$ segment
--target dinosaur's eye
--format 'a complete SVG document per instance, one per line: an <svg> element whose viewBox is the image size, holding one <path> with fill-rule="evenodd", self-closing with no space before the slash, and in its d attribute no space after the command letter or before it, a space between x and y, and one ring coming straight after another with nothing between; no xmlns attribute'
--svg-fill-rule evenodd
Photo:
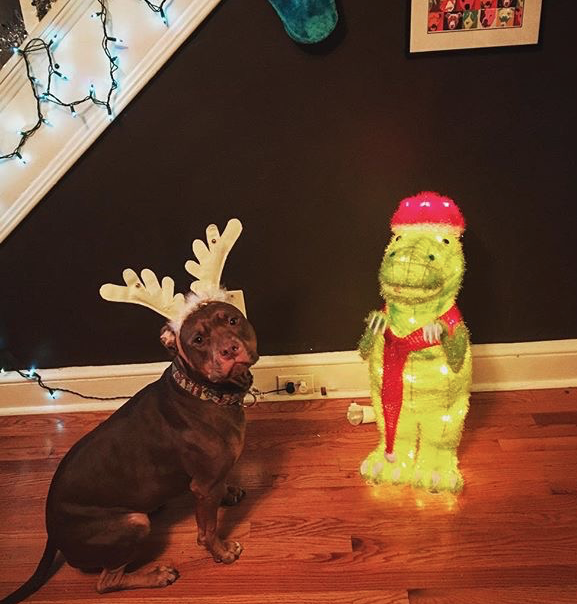
<svg viewBox="0 0 577 604"><path fill-rule="evenodd" d="M432 262L433 261L435 260L435 256L431 254L430 256L429 254L429 258Z"/></svg>
<svg viewBox="0 0 577 604"><path fill-rule="evenodd" d="M398 235L395 239L395 241L399 241L401 238L400 234L399 237Z"/></svg>
<svg viewBox="0 0 577 604"><path fill-rule="evenodd" d="M444 240L443 238L443 242L446 246L447 245L451 242L449 240L445 238Z"/></svg>

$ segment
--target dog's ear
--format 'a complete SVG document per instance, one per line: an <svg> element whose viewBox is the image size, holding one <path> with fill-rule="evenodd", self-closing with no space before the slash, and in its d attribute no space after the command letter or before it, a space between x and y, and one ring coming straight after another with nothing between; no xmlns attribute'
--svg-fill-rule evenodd
<svg viewBox="0 0 577 604"><path fill-rule="evenodd" d="M176 335L173 329L169 324L165 324L162 328L160 334L160 340L165 347L172 355L176 355L178 351L176 341Z"/></svg>

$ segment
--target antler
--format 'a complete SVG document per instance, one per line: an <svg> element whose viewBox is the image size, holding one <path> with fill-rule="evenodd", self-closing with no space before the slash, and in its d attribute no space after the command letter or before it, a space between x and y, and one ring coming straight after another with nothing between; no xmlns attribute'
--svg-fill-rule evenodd
<svg viewBox="0 0 577 604"><path fill-rule="evenodd" d="M185 298L181 293L174 295L174 280L169 277L164 277L161 284L153 271L144 268L139 279L136 272L130 268L123 271L124 286L105 284L100 289L100 296L107 301L133 303L148 307L172 321L181 321L185 305ZM208 246L201 240L195 240L191 246L198 261L191 260L187 261L185 267L188 272L198 279L191 283L190 289L200 298L208 298L222 296L220 289L220 279L227 256L242 231L242 225L238 219L230 219L221 237L216 225L210 224L206 230ZM241 291L226 293L226 300L238 307L245 315L244 299Z"/></svg>
<svg viewBox="0 0 577 604"><path fill-rule="evenodd" d="M225 261L234 244L242 231L242 223L237 219L230 219L221 236L216 225L212 224L207 227L206 231L208 246L200 239L194 240L191 248L198 261L188 260L185 265L185 270L198 279L191 283L190 289L198 295L206 295L220 287L220 280Z"/></svg>
<svg viewBox="0 0 577 604"><path fill-rule="evenodd" d="M105 284L100 289L100 296L108 301L132 303L145 306L171 320L175 320L179 317L184 305L184 297L181 293L174 295L174 280L169 277L163 277L161 286L154 272L149 269L142 270L140 279L135 271L129 268L123 271L123 276L126 286L120 286L112 284Z"/></svg>

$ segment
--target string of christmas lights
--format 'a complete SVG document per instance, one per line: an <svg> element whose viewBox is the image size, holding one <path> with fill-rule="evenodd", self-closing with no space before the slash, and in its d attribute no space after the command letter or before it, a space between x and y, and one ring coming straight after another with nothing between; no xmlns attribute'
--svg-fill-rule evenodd
<svg viewBox="0 0 577 604"><path fill-rule="evenodd" d="M165 24L168 25L168 22L164 6L167 4L168 0L161 0L160 4L156 4L148 0L143 0L152 11L158 13Z"/></svg>
<svg viewBox="0 0 577 604"><path fill-rule="evenodd" d="M132 397L127 395L123 396L122 395L109 397L103 397L87 395L81 393L70 389L58 387L51 387L45 384L39 373L33 368L26 371L16 369L12 370L25 379L36 381L39 387L46 391L51 399L57 399L59 393L67 393L88 400L108 401L129 399ZM253 402L242 406L249 407L254 406L259 398L262 400L265 396L272 393L289 392L288 388L281 388L262 392L258 388L254 387L249 390L249 394L253 397ZM4 374L8 373L5 369L1 369L0 374Z"/></svg>
<svg viewBox="0 0 577 604"><path fill-rule="evenodd" d="M13 368L13 361L9 363L9 368L5 370L5 367L0 368L0 375L5 375L12 371L28 381L35 381L39 387L47 392L50 399L57 399L60 393L67 393L81 398L90 400L107 401L127 399L131 398L131 396L125 395L121 395L109 397L105 397L86 395L70 389L58 387L53 387L46 384L40 374L39 374L34 367L27 370L24 370ZM13 359L12 355L9 355L10 359Z"/></svg>
<svg viewBox="0 0 577 604"><path fill-rule="evenodd" d="M56 387L51 387L45 384L42 378L35 369L31 369L26 372L21 370L16 369L14 371L27 380L33 380L37 382L38 386L47 391L51 399L56 399L59 393L66 393L74 395L84 399L104 401L126 399L132 398L129 396L102 397L85 395L76 391L64 388ZM1 373L5 373L4 369Z"/></svg>
<svg viewBox="0 0 577 604"><path fill-rule="evenodd" d="M125 395L120 395L107 397L87 395L77 391L66 388L51 386L45 383L43 379L34 366L26 370L18 369L22 364L8 349L0 349L0 376L4 376L9 373L14 372L27 381L34 381L42 389L46 391L47 397L53 400L58 398L60 393L65 393L89 400L106 401L131 399L131 396ZM249 393L254 399L252 404L246 404L245 406L253 406L259 399L264 400L265 396L269 394L287 393L294 394L294 384L292 390L288 387L290 383L284 387L266 391L262 391L255 387L251 388Z"/></svg>
<svg viewBox="0 0 577 604"><path fill-rule="evenodd" d="M124 41L109 34L108 27L109 19L108 15L107 0L97 0L100 7L98 11L92 14L92 18L99 19L103 30L102 48L109 62L109 70L110 84L105 98L98 98L94 85L90 86L88 93L83 98L67 102L58 97L54 92L54 83L56 77L64 80L68 79L55 59L53 53L58 41L59 36L55 35L47 42L41 38L34 38L28 41L23 48L14 47L14 52L22 57L25 63L26 72L36 103L36 111L37 121L33 126L20 132L20 140L16 146L10 153L0 154L0 161L16 158L26 164L22 151L28 140L45 124L49 123L43 111L42 103L49 102L69 109L74 118L77 114L77 107L88 102L106 108L109 118L113 120L112 99L115 91L118 87L118 82L114 75L119 68L119 56L110 50L110 44L117 49L127 48ZM48 62L45 85L34 75L31 60L32 55L43 52ZM148 0L143 0L150 10L159 14L164 23L168 26L165 8L168 0L162 0L158 5Z"/></svg>

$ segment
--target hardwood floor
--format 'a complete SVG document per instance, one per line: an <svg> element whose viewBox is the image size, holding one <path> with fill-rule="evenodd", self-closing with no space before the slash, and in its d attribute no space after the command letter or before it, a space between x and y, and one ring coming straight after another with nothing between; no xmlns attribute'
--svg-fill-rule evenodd
<svg viewBox="0 0 577 604"><path fill-rule="evenodd" d="M221 510L221 531L241 541L245 549L239 561L230 566L217 565L196 543L196 528L188 497L181 498L156 515L150 550L145 555L174 563L182 575L174 585L164 589L122 592L99 596L94 589L97 575L85 574L64 565L29 602L100 603L127 601L131 603L258 604L568 604L577 602L577 389L474 395L460 452L466 487L462 495L432 494L399 487L370 487L358 476L358 465L378 440L375 424L353 427L345 420L349 400L276 403L264 403L248 410L247 445L235 474L249 493L239 507ZM43 505L51 476L64 452L83 434L105 418L107 413L0 417L0 598L18 586L35 568L45 543Z"/></svg>

